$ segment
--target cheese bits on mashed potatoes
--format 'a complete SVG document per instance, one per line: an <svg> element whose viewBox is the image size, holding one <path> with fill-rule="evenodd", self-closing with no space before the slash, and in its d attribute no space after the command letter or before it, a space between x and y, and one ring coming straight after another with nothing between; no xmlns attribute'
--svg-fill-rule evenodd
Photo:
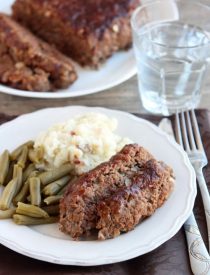
<svg viewBox="0 0 210 275"><path fill-rule="evenodd" d="M117 153L125 144L132 143L130 139L121 137L114 132L117 128L118 123L116 118L110 118L103 114L97 113L87 113L85 114L79 115L65 122L57 124L51 127L46 131L40 134L35 141L35 150L41 147L44 149L43 164L56 167L58 167L65 163L71 163L76 174L80 174L90 170L97 166L99 164L110 159L110 157Z"/></svg>

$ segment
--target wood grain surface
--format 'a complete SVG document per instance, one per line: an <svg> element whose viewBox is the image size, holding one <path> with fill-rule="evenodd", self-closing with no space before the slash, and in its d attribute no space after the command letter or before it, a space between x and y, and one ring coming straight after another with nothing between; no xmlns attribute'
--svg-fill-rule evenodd
<svg viewBox="0 0 210 275"><path fill-rule="evenodd" d="M1 93L0 94L0 112L5 113L9 115L19 115L25 113L31 112L36 110L48 107L57 107L74 105L97 106L104 107L126 111L130 112L141 113L147 113L147 111L143 109L139 95L137 81L137 77L134 77L129 80L117 86L107 90L97 93L90 95L80 97L63 99L45 99L29 98L13 96ZM202 90L203 95L199 107L204 108L210 109L210 72L208 72L205 83Z"/></svg>

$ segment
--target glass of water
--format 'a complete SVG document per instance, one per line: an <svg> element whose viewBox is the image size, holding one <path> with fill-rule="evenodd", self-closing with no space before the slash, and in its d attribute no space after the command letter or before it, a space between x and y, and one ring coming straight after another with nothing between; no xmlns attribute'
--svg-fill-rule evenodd
<svg viewBox="0 0 210 275"><path fill-rule="evenodd" d="M138 69L138 77L139 89L142 102L145 109L153 113L158 114L169 115L177 111L195 108L199 103L201 95L201 89L210 56L210 6L207 6L200 2L195 0L154 0L142 5L133 13L131 21L133 36L134 47Z"/></svg>

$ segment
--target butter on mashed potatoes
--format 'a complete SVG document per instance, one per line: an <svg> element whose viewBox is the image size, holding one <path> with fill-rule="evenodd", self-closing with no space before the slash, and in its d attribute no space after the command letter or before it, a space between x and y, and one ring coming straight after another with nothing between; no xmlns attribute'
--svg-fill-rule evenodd
<svg viewBox="0 0 210 275"><path fill-rule="evenodd" d="M110 157L117 153L125 144L132 143L130 139L121 137L113 132L116 130L118 123L115 118L110 118L103 114L97 113L89 113L77 116L65 122L54 125L45 132L41 133L35 141L35 149L41 146L44 150L44 162L51 166L58 167L66 163L71 163L77 175L90 170L99 164L110 159Z"/></svg>

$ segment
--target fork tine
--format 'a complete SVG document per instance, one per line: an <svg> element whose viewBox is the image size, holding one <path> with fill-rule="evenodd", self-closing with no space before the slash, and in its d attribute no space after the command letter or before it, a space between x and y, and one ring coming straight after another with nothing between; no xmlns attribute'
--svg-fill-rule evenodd
<svg viewBox="0 0 210 275"><path fill-rule="evenodd" d="M198 147L198 149L202 150L204 149L203 146L201 138L199 129L197 121L194 110L191 110L192 123L194 131L194 132L196 143Z"/></svg>
<svg viewBox="0 0 210 275"><path fill-rule="evenodd" d="M196 150L196 143L195 143L193 131L192 126L191 120L190 116L189 111L187 111L185 112L186 116L186 122L188 131L188 135L190 142L191 148L192 150Z"/></svg>
<svg viewBox="0 0 210 275"><path fill-rule="evenodd" d="M175 132L176 140L183 148L183 144L181 132L180 122L178 112L176 112L175 119Z"/></svg>
<svg viewBox="0 0 210 275"><path fill-rule="evenodd" d="M181 124L183 136L182 134L183 138L183 140L184 146L186 151L189 152L190 150L189 142L188 139L186 126L184 112L181 112Z"/></svg>

